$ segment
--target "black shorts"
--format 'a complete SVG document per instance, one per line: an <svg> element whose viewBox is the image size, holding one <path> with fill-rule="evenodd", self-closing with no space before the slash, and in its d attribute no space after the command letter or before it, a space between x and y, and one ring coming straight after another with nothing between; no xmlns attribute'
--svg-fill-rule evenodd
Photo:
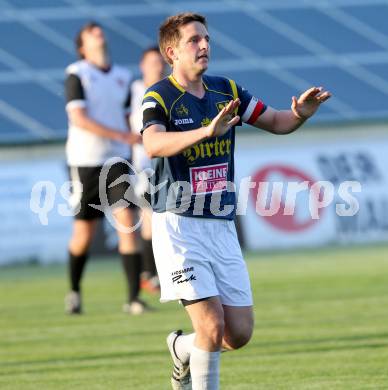
<svg viewBox="0 0 388 390"><path fill-rule="evenodd" d="M130 177L131 173L128 165L122 162L118 162L103 170L103 166L91 167L69 167L69 173L72 184L71 189L72 193L69 200L70 206L74 209L75 213L75 219L88 220L104 217L104 211L109 207L122 206L130 208L137 207L130 201L134 199L133 187L130 184ZM120 183L110 187L111 184L121 177ZM76 182L80 182L82 186L82 191L80 191L80 186ZM100 207L96 208L90 205L96 205ZM104 173L106 178L104 181Z"/></svg>

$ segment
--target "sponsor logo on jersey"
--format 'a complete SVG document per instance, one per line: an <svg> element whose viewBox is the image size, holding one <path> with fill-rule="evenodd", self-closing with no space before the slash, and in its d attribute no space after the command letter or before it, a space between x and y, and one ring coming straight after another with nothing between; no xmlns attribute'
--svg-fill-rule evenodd
<svg viewBox="0 0 388 390"><path fill-rule="evenodd" d="M192 118L185 118L183 119L175 119L174 124L177 125L193 124L194 122Z"/></svg>
<svg viewBox="0 0 388 390"><path fill-rule="evenodd" d="M178 116L186 116L190 113L189 112L188 108L183 105L183 102L181 105L176 108L176 112Z"/></svg>
<svg viewBox="0 0 388 390"><path fill-rule="evenodd" d="M232 141L229 139L219 139L217 136L214 141L210 142L203 142L199 144L193 146L187 149L183 152L183 156L185 157L188 164L191 165L195 163L199 159L209 158L222 156L231 154L231 147Z"/></svg>
<svg viewBox="0 0 388 390"><path fill-rule="evenodd" d="M227 185L228 163L222 163L224 164L219 164L200 167L190 168L190 178L192 189L193 194L205 194L226 191Z"/></svg>

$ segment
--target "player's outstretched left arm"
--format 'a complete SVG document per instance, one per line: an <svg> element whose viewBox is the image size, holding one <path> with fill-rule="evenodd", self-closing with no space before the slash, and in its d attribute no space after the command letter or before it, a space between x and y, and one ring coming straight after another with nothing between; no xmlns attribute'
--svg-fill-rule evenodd
<svg viewBox="0 0 388 390"><path fill-rule="evenodd" d="M287 134L292 132L298 128L308 119L315 114L321 104L331 97L331 93L323 89L323 87L312 87L301 94L299 98L293 96L290 110L279 111L269 107L267 109L263 114L258 117L253 126L263 129L275 134Z"/></svg>

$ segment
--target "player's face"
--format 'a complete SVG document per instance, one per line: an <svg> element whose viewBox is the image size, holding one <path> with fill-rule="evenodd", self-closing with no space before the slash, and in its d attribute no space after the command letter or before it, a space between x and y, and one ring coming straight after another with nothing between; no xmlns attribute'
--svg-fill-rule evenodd
<svg viewBox="0 0 388 390"><path fill-rule="evenodd" d="M140 67L143 77L147 78L151 78L160 79L163 77L165 69L165 63L162 56L159 52L153 51L149 51L144 57L141 62Z"/></svg>
<svg viewBox="0 0 388 390"><path fill-rule="evenodd" d="M103 31L100 27L96 26L88 30L82 31L82 45L81 50L86 59L91 54L93 55L97 51L105 50L106 46L106 41L105 36Z"/></svg>
<svg viewBox="0 0 388 390"><path fill-rule="evenodd" d="M176 52L176 58L177 56L176 64L181 68L199 75L203 73L207 70L210 56L210 47L209 40L210 40L208 32L205 26L199 22L192 22L185 25L180 28L181 39L180 40Z"/></svg>

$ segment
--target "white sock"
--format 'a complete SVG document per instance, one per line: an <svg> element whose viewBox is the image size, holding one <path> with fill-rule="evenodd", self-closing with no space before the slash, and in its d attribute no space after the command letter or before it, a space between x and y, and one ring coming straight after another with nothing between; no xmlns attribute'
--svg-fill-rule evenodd
<svg viewBox="0 0 388 390"><path fill-rule="evenodd" d="M179 336L176 340L175 345L175 351L180 361L185 364L189 361L190 357L190 354L194 344L195 334L196 333L190 333L192 334L183 335Z"/></svg>
<svg viewBox="0 0 388 390"><path fill-rule="evenodd" d="M190 356L190 368L192 380L192 390L219 390L219 373L220 351L214 352L210 352L199 349L193 345Z"/></svg>

